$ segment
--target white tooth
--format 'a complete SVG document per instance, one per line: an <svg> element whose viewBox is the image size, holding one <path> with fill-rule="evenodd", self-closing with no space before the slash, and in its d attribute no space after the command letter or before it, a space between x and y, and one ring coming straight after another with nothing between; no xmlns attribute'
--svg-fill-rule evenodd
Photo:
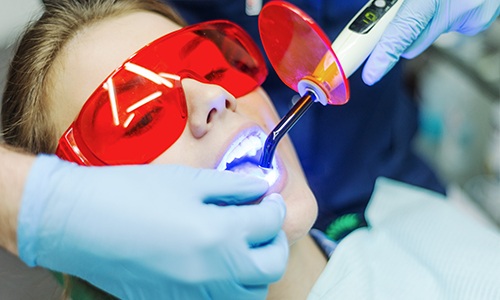
<svg viewBox="0 0 500 300"><path fill-rule="evenodd" d="M245 150L242 144L239 145L235 148L233 152L235 157L236 158L240 158L245 155Z"/></svg>
<svg viewBox="0 0 500 300"><path fill-rule="evenodd" d="M252 141L251 143L250 139L246 138L246 139L242 141L241 145L245 151L245 152L252 148Z"/></svg>
<svg viewBox="0 0 500 300"><path fill-rule="evenodd" d="M254 156L258 153L256 152L262 148L261 140L257 137L255 136L251 136L250 139L250 140L252 144L252 149L249 153L249 155Z"/></svg>
<svg viewBox="0 0 500 300"><path fill-rule="evenodd" d="M251 135L241 140L238 145L235 146L232 150L227 153L221 162L221 167L225 168L227 164L231 163L236 159L246 156L255 156L259 150L263 147L264 141L267 136L260 134L259 136Z"/></svg>
<svg viewBox="0 0 500 300"><path fill-rule="evenodd" d="M232 151L229 153L228 153L225 159L225 162L228 163L232 162L234 159L234 155Z"/></svg>
<svg viewBox="0 0 500 300"><path fill-rule="evenodd" d="M253 146L255 149L259 149L262 148L262 143L260 139L256 136L252 136L251 138L252 144L253 142Z"/></svg>
<svg viewBox="0 0 500 300"><path fill-rule="evenodd" d="M242 140L241 146L244 153L242 154L246 156L247 156L248 153L253 147L252 143L248 138L243 141Z"/></svg>

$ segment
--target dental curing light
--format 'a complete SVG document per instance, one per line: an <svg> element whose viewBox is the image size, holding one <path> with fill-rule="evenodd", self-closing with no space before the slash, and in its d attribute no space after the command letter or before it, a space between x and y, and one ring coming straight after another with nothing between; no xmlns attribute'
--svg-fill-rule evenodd
<svg viewBox="0 0 500 300"><path fill-rule="evenodd" d="M310 16L295 6L285 1L271 1L263 7L259 16L259 30L263 46L268 58L279 77L285 84L300 94L301 97L271 132L265 142L259 165L263 168L270 168L273 156L279 141L293 126L314 102L319 102L324 105L344 105L349 99L349 87L347 78L354 73L371 52L389 23L395 16L403 0L372 0L367 3L354 17L342 31L332 44L326 35Z"/></svg>

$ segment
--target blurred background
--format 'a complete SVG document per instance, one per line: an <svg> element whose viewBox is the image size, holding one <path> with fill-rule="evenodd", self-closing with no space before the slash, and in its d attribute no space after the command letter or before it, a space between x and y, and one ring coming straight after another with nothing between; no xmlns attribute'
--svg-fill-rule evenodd
<svg viewBox="0 0 500 300"><path fill-rule="evenodd" d="M407 82L421 108L420 130L414 145L426 160L434 167L438 174L449 187L449 191L462 195L468 203L477 208L478 213L500 226L500 20L498 19L489 29L473 37L452 33L442 36L432 47L415 59L407 62ZM61 289L50 273L40 268L30 269L11 255L0 249L0 299L61 299ZM40 0L0 0L0 87L2 91L9 62L18 36L29 20L36 17L40 12L42 6Z"/></svg>
<svg viewBox="0 0 500 300"><path fill-rule="evenodd" d="M455 33L450 33L442 36L426 51L414 60L409 60L407 74L416 99L420 106L420 131L415 141L415 147L431 164L451 190L461 190L500 227L500 19L497 19L489 29L475 36L466 36Z"/></svg>

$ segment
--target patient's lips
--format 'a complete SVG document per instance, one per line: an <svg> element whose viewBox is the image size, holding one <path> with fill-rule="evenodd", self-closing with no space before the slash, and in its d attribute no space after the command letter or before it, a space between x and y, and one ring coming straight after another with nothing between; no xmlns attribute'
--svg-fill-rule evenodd
<svg viewBox="0 0 500 300"><path fill-rule="evenodd" d="M259 165L260 158L265 140L267 136L265 134L260 128L255 127L241 133L230 145L217 167L218 170L225 170L254 176L265 179L271 187L277 181L279 174L277 164L275 159L273 159L272 168L268 170L263 170Z"/></svg>

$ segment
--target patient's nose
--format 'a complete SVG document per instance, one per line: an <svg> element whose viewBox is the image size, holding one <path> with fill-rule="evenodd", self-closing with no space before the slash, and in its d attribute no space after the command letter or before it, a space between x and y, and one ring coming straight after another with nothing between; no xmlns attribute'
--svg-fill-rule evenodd
<svg viewBox="0 0 500 300"><path fill-rule="evenodd" d="M236 110L236 100L233 95L232 95L223 88L217 85L211 84L207 84L188 78L182 80L182 84L186 98L188 110L188 124L192 133L196 138L200 138L206 134L215 123L214 122L220 121L227 112Z"/></svg>

